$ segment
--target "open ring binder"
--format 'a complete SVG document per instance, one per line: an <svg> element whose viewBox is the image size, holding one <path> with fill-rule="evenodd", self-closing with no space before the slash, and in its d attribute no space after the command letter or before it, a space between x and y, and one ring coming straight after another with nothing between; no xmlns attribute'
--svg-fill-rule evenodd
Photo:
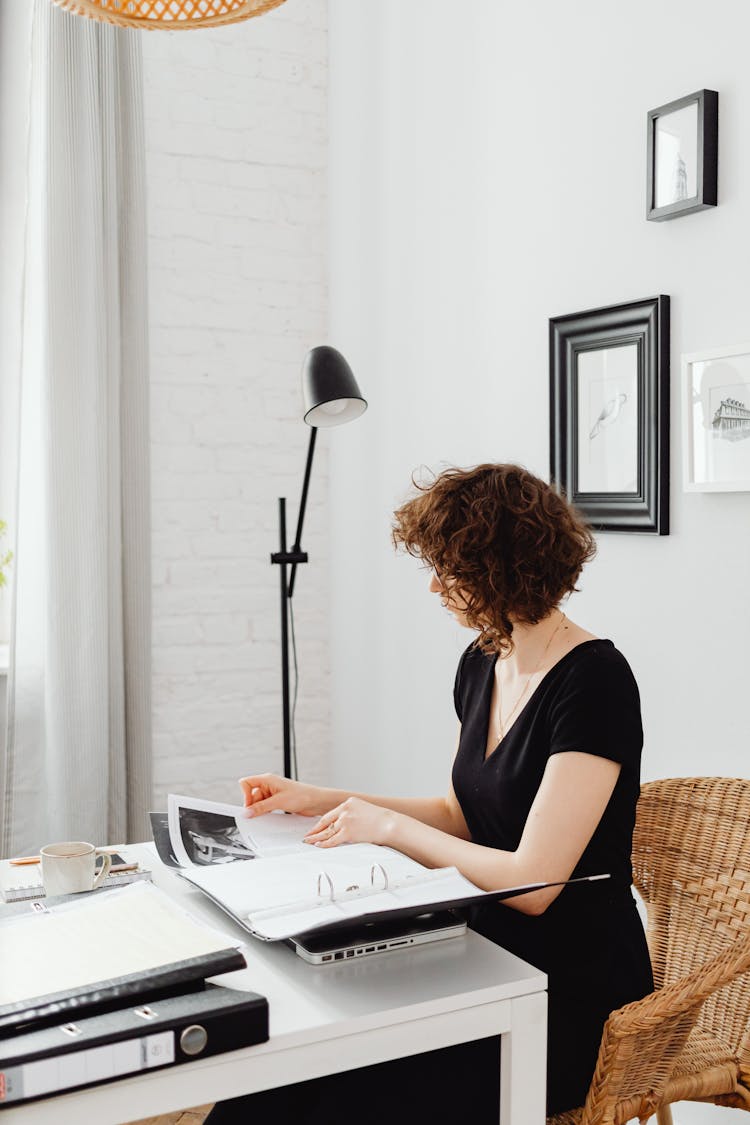
<svg viewBox="0 0 750 1125"><path fill-rule="evenodd" d="M327 881L328 887L328 896L330 902L337 902L337 897L334 882L329 872L323 871L317 875L317 895L318 899L324 897L321 889L323 880ZM378 890L387 891L389 888L389 877L386 869L381 863L376 863L371 866L370 871L370 887L375 889L376 874L379 870L383 879L383 886ZM345 894L353 894L360 891L360 884L351 884L346 887Z"/></svg>
<svg viewBox="0 0 750 1125"><path fill-rule="evenodd" d="M299 849L257 859L252 863L238 863L182 869L180 874L208 895L255 937L268 941L283 940L315 930L350 927L355 919L366 918L368 925L383 920L411 917L468 906L482 898L497 902L559 883L536 883L490 891L478 888L453 867L431 869L393 850L374 845L352 844L336 849L324 861L317 850L301 843ZM577 877L566 882L591 882L609 875Z"/></svg>
<svg viewBox="0 0 750 1125"><path fill-rule="evenodd" d="M297 899L281 905L257 908L250 913L249 919L253 922L295 914L302 910L325 909L359 899L373 897L403 889L416 883L420 884L445 877L445 870L441 869L426 872L418 879L411 875L398 882L392 882L384 865L377 863L370 866L370 885L348 884L343 890L337 891L334 879L329 871L324 870L317 873L315 877L316 894L314 899ZM382 877L382 885L376 885L378 871Z"/></svg>

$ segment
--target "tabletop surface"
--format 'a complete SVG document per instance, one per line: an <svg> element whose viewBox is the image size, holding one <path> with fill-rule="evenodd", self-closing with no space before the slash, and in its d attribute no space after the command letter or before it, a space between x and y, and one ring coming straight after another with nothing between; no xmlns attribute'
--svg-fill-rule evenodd
<svg viewBox="0 0 750 1125"><path fill-rule="evenodd" d="M327 1037L335 1024L337 1034L390 1024L494 1001L526 995L546 989L545 974L471 931L460 937L326 965L311 965L282 943L266 943L253 938L197 889L160 863L152 844L140 844L119 850L136 857L153 871L155 884L176 899L190 913L225 932L229 944L241 945L248 968L213 979L228 987L258 992L269 1000L271 1044L285 1045ZM8 882L8 862L0 863L0 878Z"/></svg>

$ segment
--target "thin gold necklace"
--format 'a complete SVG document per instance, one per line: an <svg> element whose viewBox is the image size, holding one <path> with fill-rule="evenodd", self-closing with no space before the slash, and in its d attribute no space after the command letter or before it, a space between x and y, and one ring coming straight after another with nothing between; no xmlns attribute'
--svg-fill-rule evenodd
<svg viewBox="0 0 750 1125"><path fill-rule="evenodd" d="M566 616L561 610L561 615L559 621L550 636L535 669L528 675L523 689L510 713L507 717L504 725L502 721L502 690L500 679L497 680L498 697L497 726L499 734L498 743L503 741L507 728L525 696L531 681L539 671L546 655Z"/></svg>

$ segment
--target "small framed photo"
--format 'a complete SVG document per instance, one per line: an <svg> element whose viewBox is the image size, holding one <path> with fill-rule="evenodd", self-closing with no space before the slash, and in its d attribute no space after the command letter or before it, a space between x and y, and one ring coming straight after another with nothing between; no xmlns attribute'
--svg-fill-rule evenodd
<svg viewBox="0 0 750 1125"><path fill-rule="evenodd" d="M552 480L598 531L669 533L669 297L663 296L552 318L550 322L550 456Z"/></svg>
<svg viewBox="0 0 750 1125"><path fill-rule="evenodd" d="M722 491L750 491L750 343L682 355L683 449L684 473L684 490L689 492Z"/></svg>
<svg viewBox="0 0 750 1125"><path fill-rule="evenodd" d="M667 220L717 205L718 109L718 92L705 89L649 111L648 116L647 151L647 219L653 221Z"/></svg>

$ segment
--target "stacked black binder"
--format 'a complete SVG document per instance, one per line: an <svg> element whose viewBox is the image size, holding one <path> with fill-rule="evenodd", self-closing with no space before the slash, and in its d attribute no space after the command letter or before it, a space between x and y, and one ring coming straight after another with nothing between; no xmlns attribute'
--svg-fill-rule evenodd
<svg viewBox="0 0 750 1125"><path fill-rule="evenodd" d="M247 967L241 950L230 947L156 968L49 995L0 1006L0 1108L116 1079L155 1068L168 1067L262 1042L268 1038L268 1007L266 999L258 994L207 984L207 978ZM0 947L0 972L10 971L12 966L3 963Z"/></svg>

